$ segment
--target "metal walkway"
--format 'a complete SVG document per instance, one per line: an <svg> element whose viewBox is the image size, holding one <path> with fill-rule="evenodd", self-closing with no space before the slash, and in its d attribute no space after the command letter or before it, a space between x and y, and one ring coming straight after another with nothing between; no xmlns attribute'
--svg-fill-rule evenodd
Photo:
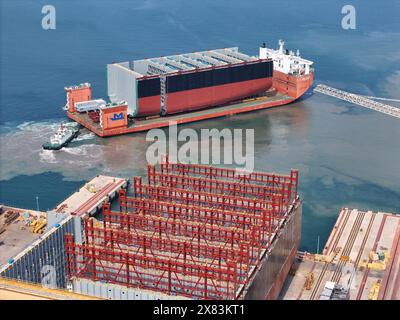
<svg viewBox="0 0 400 320"><path fill-rule="evenodd" d="M364 96L359 95L351 93L330 87L325 85L319 84L314 88L314 92L318 92L343 100L365 107L394 117L400 118L400 108L384 104L373 100Z"/></svg>

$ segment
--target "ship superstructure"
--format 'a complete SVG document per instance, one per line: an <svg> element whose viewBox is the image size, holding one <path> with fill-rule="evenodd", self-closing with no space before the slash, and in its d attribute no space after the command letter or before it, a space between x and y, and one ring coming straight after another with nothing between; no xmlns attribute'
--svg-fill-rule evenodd
<svg viewBox="0 0 400 320"><path fill-rule="evenodd" d="M271 49L266 47L265 42L261 48L260 46L260 51L259 55L260 59L272 59L274 62L274 71L292 75L307 75L314 71L312 69L313 62L305 59L300 56L300 52L298 49L295 54L295 52L284 48L285 41L281 40L279 42L279 49L277 50Z"/></svg>
<svg viewBox="0 0 400 320"><path fill-rule="evenodd" d="M267 48L265 44L260 48L259 55L260 59L272 59L274 67L273 78L273 87L279 91L287 94L297 99L303 95L309 88L313 84L314 76L313 62L305 59L300 56L299 50L293 51L284 48L284 41L279 39L279 48L276 50Z"/></svg>

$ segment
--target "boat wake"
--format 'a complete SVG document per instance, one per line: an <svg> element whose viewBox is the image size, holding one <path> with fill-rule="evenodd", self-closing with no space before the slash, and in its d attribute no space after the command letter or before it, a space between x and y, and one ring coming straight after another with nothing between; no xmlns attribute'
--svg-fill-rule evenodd
<svg viewBox="0 0 400 320"><path fill-rule="evenodd" d="M51 121L39 122L7 123L0 125L0 143L1 147L0 162L0 180L7 180L19 175L30 175L48 172L60 172L66 179L73 180L89 179L98 174L111 174L116 172L120 175L130 175L140 172L136 168L146 166L145 157L147 144L142 137L125 136L114 139L104 140L97 139L93 133L82 130L80 135L67 146L58 151L48 150L43 150L42 145L56 132L61 120L56 119Z"/></svg>
<svg viewBox="0 0 400 320"><path fill-rule="evenodd" d="M56 151L50 150L41 150L39 153L40 161L43 163L49 163L53 164L57 163L56 157L54 152Z"/></svg>
<svg viewBox="0 0 400 320"><path fill-rule="evenodd" d="M90 140L94 138L95 138L95 134L93 133L86 133L88 134L83 134L78 136L78 137L73 140L74 141L83 141Z"/></svg>
<svg viewBox="0 0 400 320"><path fill-rule="evenodd" d="M58 151L48 150L43 150L42 144L49 140L52 135L56 132L61 120L55 119L55 120L39 122L5 123L0 126L0 143L1 147L0 166L0 180L7 180L17 175L24 174L29 175L49 171L61 172L65 175L72 179L80 179L78 176L89 170L92 167L96 167L100 161L103 153L102 146L92 143L75 146L71 145ZM94 138L95 134L83 132L83 134L77 138L78 141L86 141Z"/></svg>
<svg viewBox="0 0 400 320"><path fill-rule="evenodd" d="M84 156L88 154L87 147L88 146L81 146L77 147L65 147L61 149L61 151L69 154L74 155Z"/></svg>

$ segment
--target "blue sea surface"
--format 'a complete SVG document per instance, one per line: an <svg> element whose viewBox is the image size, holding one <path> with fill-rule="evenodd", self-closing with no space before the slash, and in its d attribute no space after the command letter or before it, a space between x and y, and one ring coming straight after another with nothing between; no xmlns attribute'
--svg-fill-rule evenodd
<svg viewBox="0 0 400 320"><path fill-rule="evenodd" d="M315 62L316 82L362 94L400 99L400 0L375 1L355 0L350 2L356 9L356 30L344 30L341 26L342 8L349 1L297 0L214 1L208 0L133 0L93 0L81 1L3 0L1 4L0 65L0 203L35 209L37 195L42 209L52 208L93 176L100 174L124 176L145 175L147 141L145 133L101 139L86 131L65 150L54 152L41 150L41 144L54 132L58 123L65 118L61 108L65 103L64 86L90 81L95 98L107 98L106 63L225 47L237 46L245 53L258 55L258 46L263 42L275 48L279 39L284 39L288 48L299 49L302 56ZM303 199L303 228L301 250L315 251L318 236L325 242L341 208L350 207L400 213L400 123L398 119L338 100L310 92L299 101L288 106L184 125L179 128L241 128L255 129L255 166L257 170L283 172L295 167L300 170L300 193ZM44 30L41 25L43 6L48 4L56 8L56 30Z"/></svg>

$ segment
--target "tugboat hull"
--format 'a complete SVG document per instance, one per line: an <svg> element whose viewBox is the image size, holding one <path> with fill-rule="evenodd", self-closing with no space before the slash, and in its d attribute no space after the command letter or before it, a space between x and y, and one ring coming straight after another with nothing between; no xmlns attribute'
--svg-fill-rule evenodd
<svg viewBox="0 0 400 320"><path fill-rule="evenodd" d="M67 139L64 143L60 144L56 144L46 143L42 145L43 149L46 150L59 150L66 146L75 138L76 138L79 132L80 131L77 131Z"/></svg>

